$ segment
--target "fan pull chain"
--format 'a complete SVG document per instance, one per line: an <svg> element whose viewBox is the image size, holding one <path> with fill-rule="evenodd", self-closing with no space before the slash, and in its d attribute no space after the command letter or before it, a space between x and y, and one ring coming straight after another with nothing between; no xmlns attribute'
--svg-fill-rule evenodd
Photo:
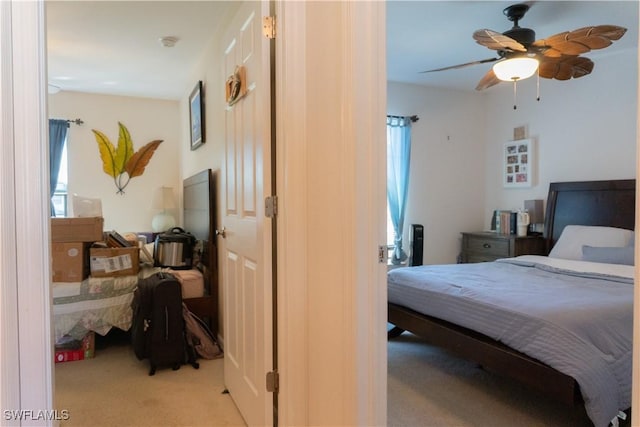
<svg viewBox="0 0 640 427"><path fill-rule="evenodd" d="M536 99L539 103L540 99L540 78L539 67L537 70L537 97Z"/></svg>
<svg viewBox="0 0 640 427"><path fill-rule="evenodd" d="M517 81L515 78L513 81L513 88L514 100L514 104L513 109L516 110L517 108Z"/></svg>

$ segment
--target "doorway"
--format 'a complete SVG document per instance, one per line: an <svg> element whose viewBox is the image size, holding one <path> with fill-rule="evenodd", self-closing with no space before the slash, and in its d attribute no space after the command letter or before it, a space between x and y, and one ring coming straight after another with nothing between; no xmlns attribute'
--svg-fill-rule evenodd
<svg viewBox="0 0 640 427"><path fill-rule="evenodd" d="M284 174L281 212L287 212L282 235L288 249L281 258L300 262L285 265L280 273L285 278L280 297L283 352L280 365L287 374L282 380L280 397L287 405L280 413L284 424L318 423L325 421L341 424L385 424L385 377L384 326L386 309L382 267L378 268L378 246L384 239L384 197L377 192L383 179L378 172L383 164L379 148L383 147L384 83L379 77L383 75L384 29L384 5L378 2L334 2L315 4L303 2L285 2L279 5L281 21L291 36L282 50L287 60L282 60L281 77L289 84L279 92L287 102L281 107L299 119L286 121L280 132L287 136L287 144L279 149L290 155L282 162L290 167L278 173ZM32 35L31 51L39 53L27 67L24 82L44 80L38 73L43 47L36 36L43 23L38 20L40 4L25 3L23 7L30 13L13 30ZM21 346L21 350L32 349L22 365L50 366L51 352L38 352L46 338L44 319L24 318L23 326L33 344ZM51 407L51 383L42 384L52 373L30 368L30 372L17 370L16 376L25 378L27 389L44 391L35 400L22 402L24 408ZM45 109L22 108L26 105L44 106L42 95L36 87L29 93L21 92L15 109L18 113L40 111L39 118L45 118ZM48 306L47 291L41 281L34 280L30 300ZM25 243L46 233L46 216L35 221L42 224L21 233ZM327 18L343 23L345 32L325 32ZM319 214L334 204L348 208L337 217ZM42 196L22 211L46 212ZM333 258L336 252L324 250L341 241L341 257ZM44 138L36 133L32 139L19 138L36 146ZM335 162L318 161L337 152L342 156ZM338 69L345 73L336 80L326 79ZM322 410L336 402L341 409L333 412ZM41 157L21 158L26 166ZM42 123L34 119L34 129L42 131ZM291 158L302 161L303 168L289 162ZM306 245L312 241L316 249L310 254ZM339 327L326 328L328 318ZM327 177L339 184L328 187ZM48 257L47 249L42 249L42 260ZM335 109L336 101L347 109ZM354 119L345 122L343 113ZM290 87L303 89L292 93ZM335 188L342 188L336 198ZM329 238L330 245L321 246ZM318 209L309 209L309 202ZM41 279L49 276L44 270Z"/></svg>

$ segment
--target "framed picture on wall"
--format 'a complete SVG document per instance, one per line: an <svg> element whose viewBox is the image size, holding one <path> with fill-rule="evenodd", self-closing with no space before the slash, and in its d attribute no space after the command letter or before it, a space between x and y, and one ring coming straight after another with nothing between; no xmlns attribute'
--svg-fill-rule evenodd
<svg viewBox="0 0 640 427"><path fill-rule="evenodd" d="M530 187L533 185L534 161L534 142L531 138L506 142L504 145L503 154L503 185L508 188L513 187Z"/></svg>
<svg viewBox="0 0 640 427"><path fill-rule="evenodd" d="M203 88L202 81L198 81L189 98L190 126L190 146L191 150L194 150L200 146L205 142L205 124L204 115Z"/></svg>

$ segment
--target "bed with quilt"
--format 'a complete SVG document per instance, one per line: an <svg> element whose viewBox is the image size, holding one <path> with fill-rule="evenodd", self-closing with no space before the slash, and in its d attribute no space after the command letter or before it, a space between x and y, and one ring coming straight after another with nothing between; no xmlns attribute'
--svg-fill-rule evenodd
<svg viewBox="0 0 640 427"><path fill-rule="evenodd" d="M137 275L130 275L110 277L89 277L80 282L54 282L52 286L53 292L53 322L55 343L59 342L61 338L79 340L86 335L90 330L104 336L114 327L126 331L130 328L132 321L132 310L131 306L134 292L140 279L161 271L175 275L182 287L182 294L184 301L188 304L192 301L197 301L204 297L205 291L203 273L197 269L174 270L167 268L155 267L151 264L142 265Z"/></svg>
<svg viewBox="0 0 640 427"><path fill-rule="evenodd" d="M396 326L395 333L407 330L424 337L430 343L444 347L491 370L514 378L570 404L582 404L595 427L605 427L631 406L631 388L634 263L635 180L551 183L547 205L545 235L550 251L548 256L527 255L474 264L431 265L393 269L388 276L389 322Z"/></svg>
<svg viewBox="0 0 640 427"><path fill-rule="evenodd" d="M131 275L111 277L89 277L79 282L56 282L52 283L53 301L53 315L54 337L56 344L64 335L79 340L92 330L101 335L106 335L111 328L115 327L125 331L129 329L132 319L131 303L139 278L149 276L160 269L149 267L141 269L138 275Z"/></svg>
<svg viewBox="0 0 640 427"><path fill-rule="evenodd" d="M175 269L153 266L154 243L147 243L145 251L140 252L141 262L138 274L112 277L89 277L79 282L52 282L54 343L58 343L62 337L81 340L90 330L105 336L114 327L125 331L129 330L132 320L131 302L139 280L160 271L168 272L176 276L182 287L183 300L192 312L209 321L211 329L217 334L217 292L217 255L214 235L215 229L215 183L211 169L206 169L185 179L183 189L183 215L185 229L194 235L196 239L194 250L194 264L192 269ZM153 236L148 236L147 240L153 240Z"/></svg>

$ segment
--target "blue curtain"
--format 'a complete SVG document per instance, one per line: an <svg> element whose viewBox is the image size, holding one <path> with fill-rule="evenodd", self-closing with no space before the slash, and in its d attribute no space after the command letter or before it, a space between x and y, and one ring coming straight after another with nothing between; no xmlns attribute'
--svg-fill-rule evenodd
<svg viewBox="0 0 640 427"><path fill-rule="evenodd" d="M387 194L389 211L394 230L394 248L391 260L392 264L400 264L407 259L407 255L403 249L403 228L409 180L409 170L411 146L411 117L404 117L387 116Z"/></svg>
<svg viewBox="0 0 640 427"><path fill-rule="evenodd" d="M67 135L69 125L66 120L58 119L49 119L49 141L50 173L50 198L53 197L57 184L62 154ZM52 203L50 203L51 209L51 216L55 216L55 211Z"/></svg>

